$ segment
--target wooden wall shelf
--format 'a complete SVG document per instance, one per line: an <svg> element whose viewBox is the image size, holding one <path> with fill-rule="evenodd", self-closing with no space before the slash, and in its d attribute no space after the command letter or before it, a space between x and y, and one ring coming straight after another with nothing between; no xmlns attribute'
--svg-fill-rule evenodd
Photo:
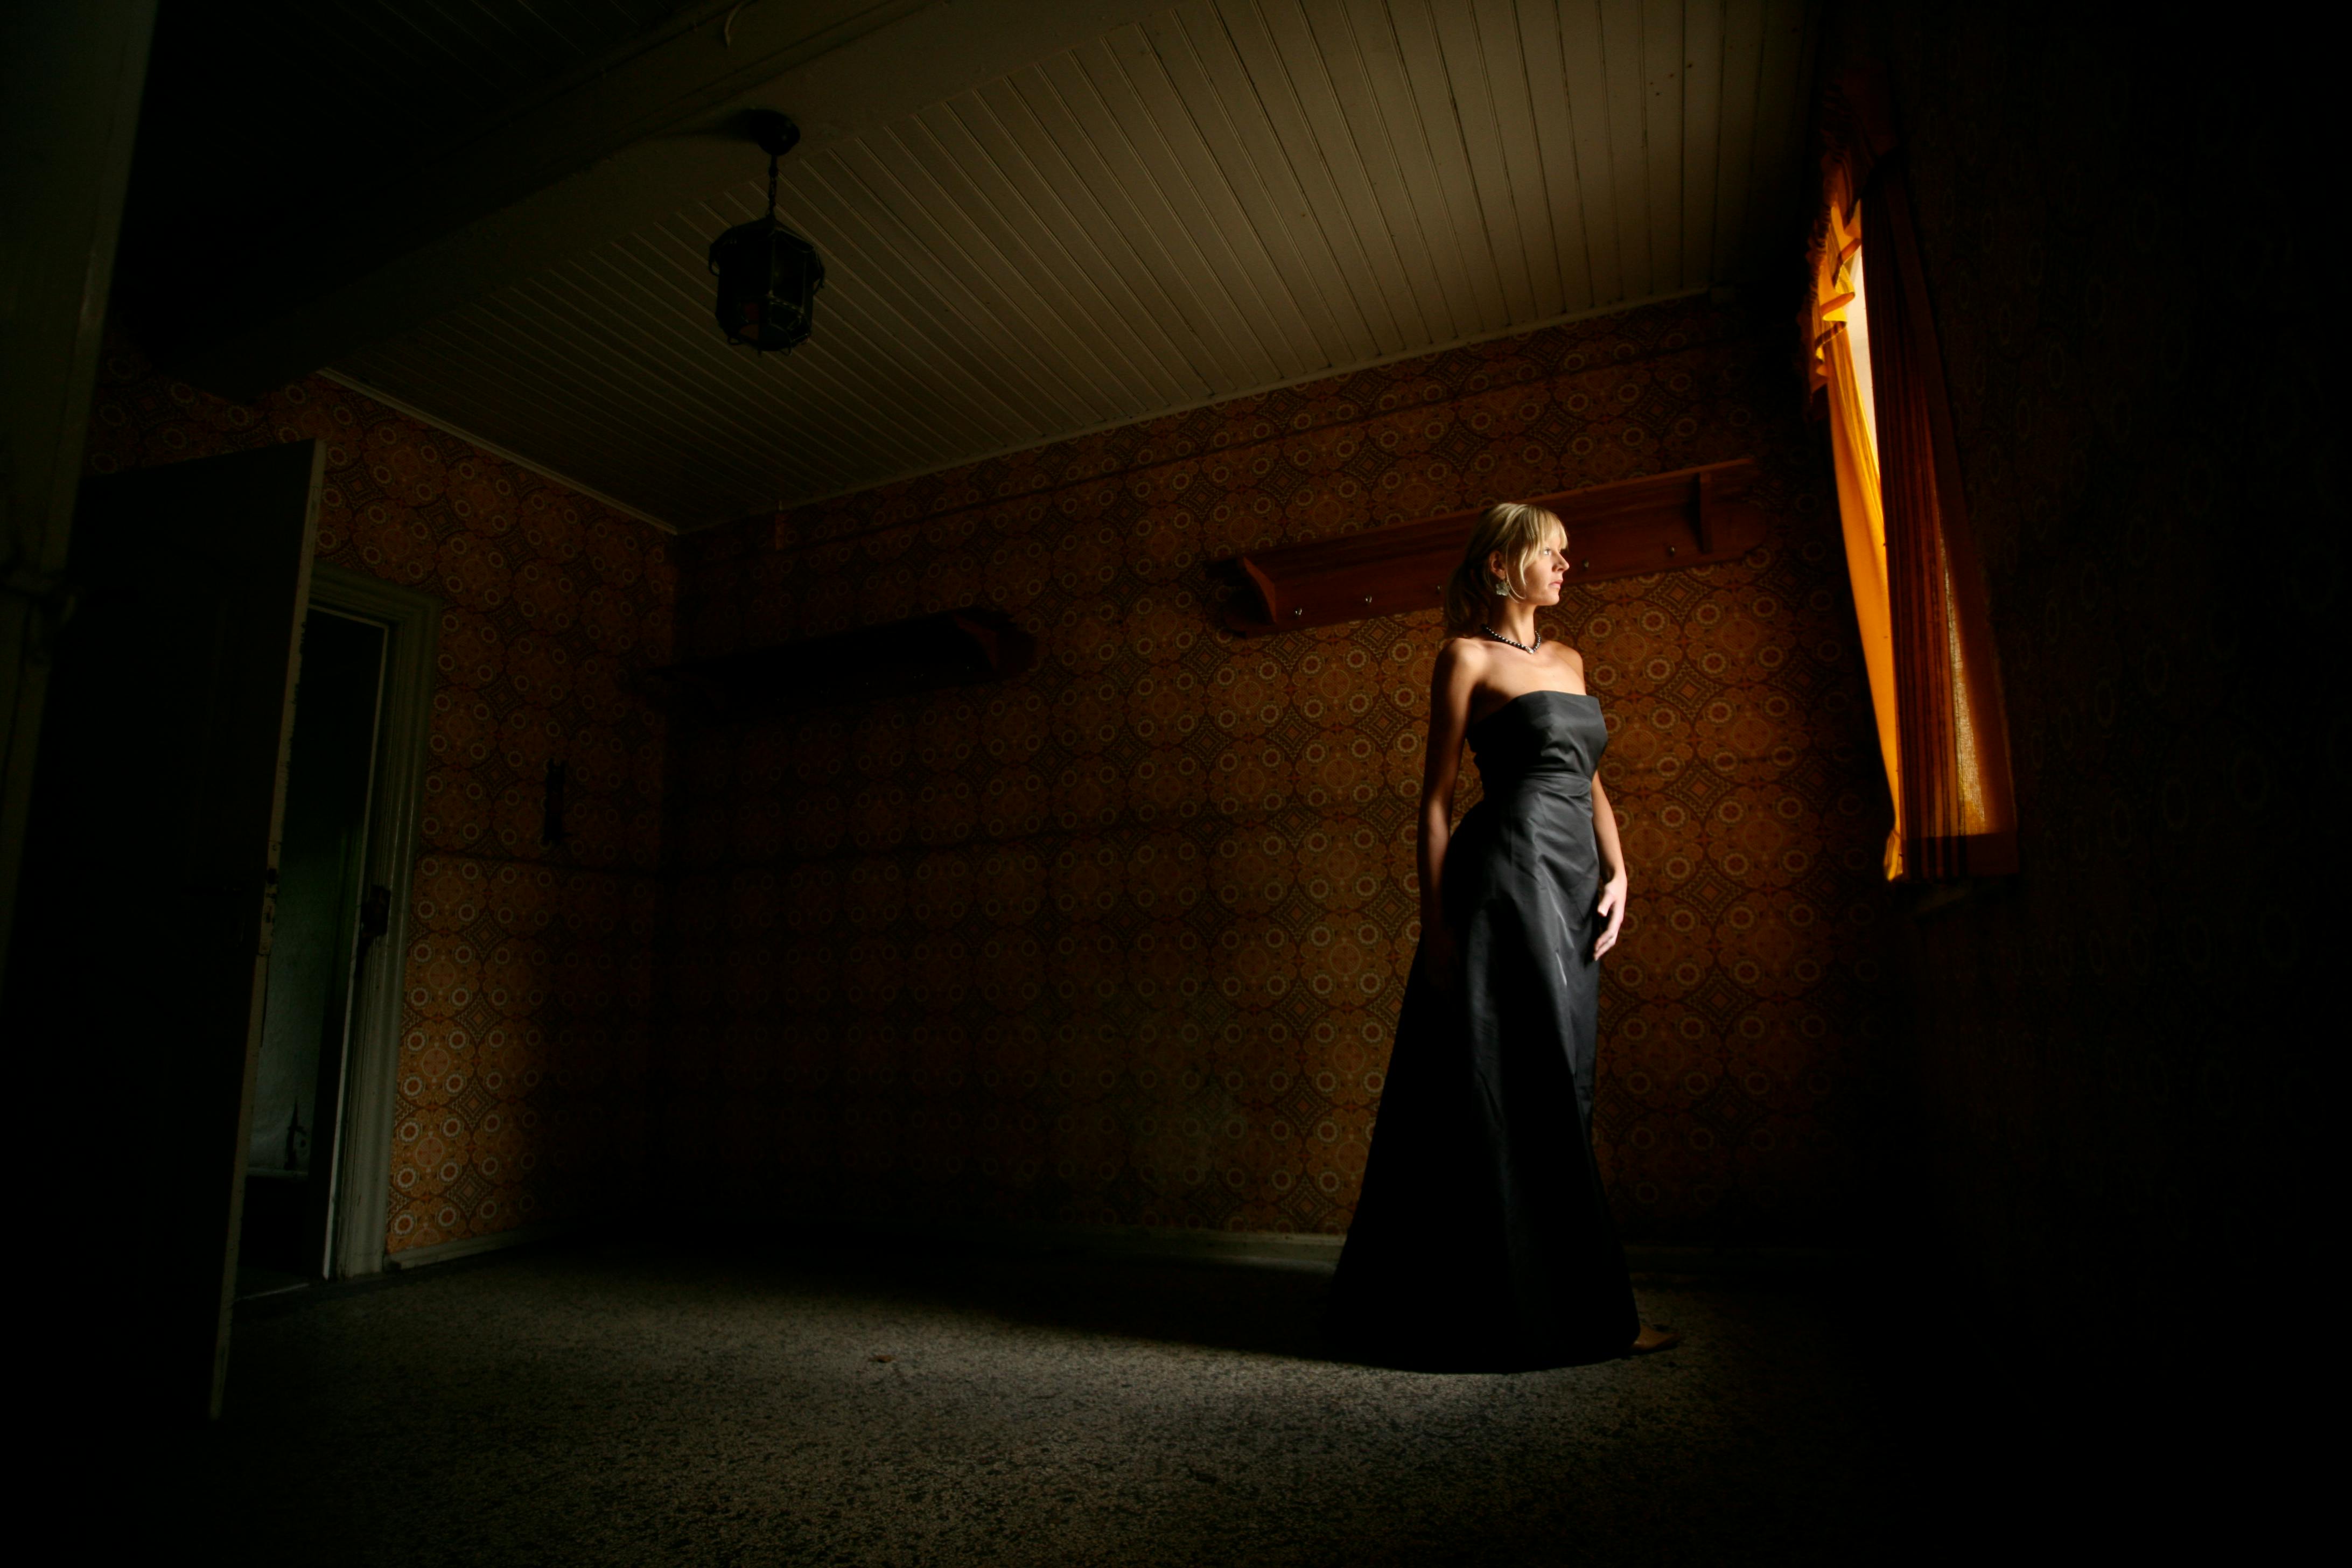
<svg viewBox="0 0 2352 1568"><path fill-rule="evenodd" d="M1226 625L1245 635L1299 629L1441 606L1443 583L1459 563L1479 509L1308 542L1244 553L1220 564L1242 587L1224 609ZM1767 529L1762 511L1744 499L1757 473L1754 459L1739 459L1530 499L1560 515L1570 533L1570 584L1734 560L1761 542Z"/></svg>
<svg viewBox="0 0 2352 1568"><path fill-rule="evenodd" d="M966 608L677 665L652 673L658 693L674 709L720 721L879 699L944 688L989 683L1025 672L1035 663L1035 641L1001 611L979 606Z"/></svg>

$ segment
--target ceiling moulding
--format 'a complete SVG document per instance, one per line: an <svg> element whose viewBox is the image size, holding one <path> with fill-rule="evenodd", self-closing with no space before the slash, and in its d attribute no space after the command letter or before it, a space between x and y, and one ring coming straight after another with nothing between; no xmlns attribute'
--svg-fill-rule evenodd
<svg viewBox="0 0 2352 1568"><path fill-rule="evenodd" d="M320 377L359 394L395 412L469 444L481 452L555 482L576 494L673 535L681 531L677 525L511 449L457 426L375 386L329 368L317 373Z"/></svg>
<svg viewBox="0 0 2352 1568"><path fill-rule="evenodd" d="M687 532L768 519L781 512L817 505L1017 454L1108 432L1178 416L1202 409L1353 375L1388 365L1434 357L1457 350L1675 301L1708 296L1728 306L1737 297L1732 288L1718 285L1643 297L1465 336L1431 346L1414 348L1252 386L1237 392L1220 392L1195 401L1062 433L1042 440L1024 441L857 483L822 494L783 500L776 510L735 513L684 524ZM884 527L916 525L913 521Z"/></svg>
<svg viewBox="0 0 2352 1568"><path fill-rule="evenodd" d="M1224 610L1225 624L1235 632L1263 635L1442 607L1444 583L1460 562L1482 508L1241 555L1213 564L1211 571L1237 585ZM1768 528L1762 510L1744 499L1756 478L1752 458L1532 498L1561 519L1569 532L1569 585L1734 561L1761 542Z"/></svg>

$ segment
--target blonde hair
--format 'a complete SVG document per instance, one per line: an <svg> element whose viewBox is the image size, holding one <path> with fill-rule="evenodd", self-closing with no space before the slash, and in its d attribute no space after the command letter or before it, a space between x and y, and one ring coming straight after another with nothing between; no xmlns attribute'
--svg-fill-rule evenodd
<svg viewBox="0 0 2352 1568"><path fill-rule="evenodd" d="M1510 598L1525 596L1528 566L1547 548L1566 549L1567 534L1561 521L1551 511L1526 502L1500 502L1489 508L1474 526L1464 557L1444 584L1444 605L1446 632L1451 636L1467 636L1494 616L1497 581L1487 563L1490 555L1499 552L1504 558Z"/></svg>

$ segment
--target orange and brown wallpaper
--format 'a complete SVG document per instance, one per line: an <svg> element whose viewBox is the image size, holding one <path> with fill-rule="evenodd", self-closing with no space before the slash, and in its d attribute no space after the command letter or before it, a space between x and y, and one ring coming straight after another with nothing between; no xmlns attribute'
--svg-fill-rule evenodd
<svg viewBox="0 0 2352 1568"><path fill-rule="evenodd" d="M1776 353L1734 315L1687 303L1571 325L1141 424L678 540L319 378L237 406L160 377L118 343L97 397L89 468L99 473L315 436L329 448L318 558L433 592L446 604L406 984L391 1249L614 1212L650 1190L683 1218L869 1215L1333 1232L1350 1215L1416 923L1412 836L1433 616L1421 615L1247 641L1218 630L1212 561L1242 549L1743 455L1759 458L1772 535L1740 563L1576 589L1549 629L1582 647L1612 729L1605 771L1633 860L1634 914L1604 982L1600 1148L1629 1234L1749 1241L1822 1236L1851 1217L1881 1003L1875 857L1886 810L1820 460ZM640 677L676 657L706 657L972 602L1005 608L1039 637L1038 668L1007 683L728 725L664 720ZM541 780L551 757L572 779L563 843L540 842Z"/></svg>
<svg viewBox="0 0 2352 1568"><path fill-rule="evenodd" d="M1762 1241L1826 1236L1852 1217L1881 1000L1878 855L1887 811L1817 433L1797 426L1785 344L1693 301L1538 332L1143 423L682 540L679 652L702 658L978 601L1013 613L1040 639L1038 668L1005 684L671 732L671 893L654 1156L678 1204L735 1215L865 1214L1331 1233L1349 1224L1418 921L1412 846L1433 614L1244 641L1218 629L1211 561L1239 550L1745 455L1760 459L1769 542L1738 563L1575 589L1547 630L1581 647L1612 734L1602 773L1625 827L1634 892L1628 938L1605 970L1598 1140L1621 1218L1635 1237Z"/></svg>
<svg viewBox="0 0 2352 1568"><path fill-rule="evenodd" d="M669 659L676 573L667 534L327 381L310 377L251 405L233 405L157 374L118 340L101 369L88 467L100 474L315 437L328 452L316 559L431 593L445 602L405 983L389 1232L391 1251L592 1215L627 1192L643 1165L643 1113L663 818L665 721L638 696L641 671ZM545 763L564 761L570 778L562 843L541 843Z"/></svg>

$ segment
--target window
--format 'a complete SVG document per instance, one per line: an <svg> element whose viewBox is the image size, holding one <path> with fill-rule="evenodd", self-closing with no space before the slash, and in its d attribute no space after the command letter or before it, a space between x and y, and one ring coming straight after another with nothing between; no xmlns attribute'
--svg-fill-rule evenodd
<svg viewBox="0 0 2352 1568"><path fill-rule="evenodd" d="M1844 542L1882 752L1896 817L1884 857L1889 880L1934 881L2016 870L2016 827L2006 722L1981 573L1965 509L1943 376L1882 76L1851 72L1832 89L1824 108L1825 145L1808 315L1812 409L1830 427Z"/></svg>

